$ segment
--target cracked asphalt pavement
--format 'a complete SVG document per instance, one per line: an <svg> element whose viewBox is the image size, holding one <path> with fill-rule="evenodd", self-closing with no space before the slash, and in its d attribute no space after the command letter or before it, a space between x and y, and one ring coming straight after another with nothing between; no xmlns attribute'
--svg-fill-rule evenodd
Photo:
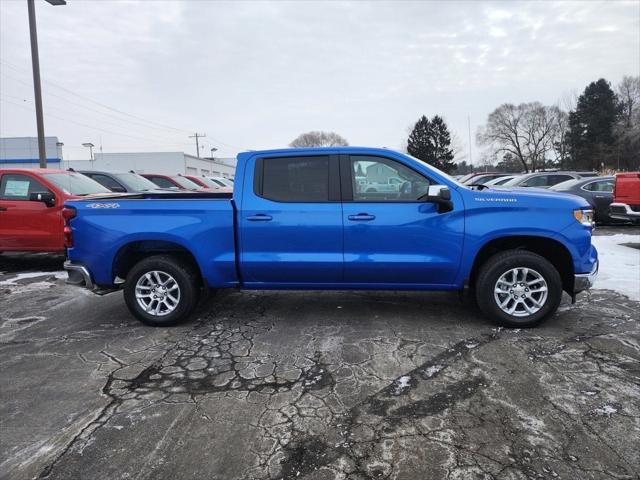
<svg viewBox="0 0 640 480"><path fill-rule="evenodd" d="M16 277L17 272L44 271L40 276L25 275L0 287L0 479L85 479L456 479L634 479L640 476L640 304L608 290L582 294L575 306L565 297L558 313L537 330L499 330L451 293L391 292L220 292L204 300L192 322L166 330L143 327L127 313L120 293L99 297L65 286L59 271L61 258L44 255L4 256L0 281Z"/></svg>

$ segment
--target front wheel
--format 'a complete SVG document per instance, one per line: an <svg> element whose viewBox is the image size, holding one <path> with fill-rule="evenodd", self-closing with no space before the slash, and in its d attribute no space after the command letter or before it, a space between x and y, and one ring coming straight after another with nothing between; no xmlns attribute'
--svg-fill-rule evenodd
<svg viewBox="0 0 640 480"><path fill-rule="evenodd" d="M562 283L559 273L553 265L543 257L528 251L512 250L495 255L485 262L480 271L476 283L476 298L480 310L499 324L508 327L532 327L538 325L556 311L560 303L562 295Z"/></svg>
<svg viewBox="0 0 640 480"><path fill-rule="evenodd" d="M130 312L143 323L152 326L167 326L174 325L186 319L192 312L197 305L199 292L198 275L194 268L189 264L171 256L157 255L142 260L135 265L128 274L124 288L124 296L125 302Z"/></svg>

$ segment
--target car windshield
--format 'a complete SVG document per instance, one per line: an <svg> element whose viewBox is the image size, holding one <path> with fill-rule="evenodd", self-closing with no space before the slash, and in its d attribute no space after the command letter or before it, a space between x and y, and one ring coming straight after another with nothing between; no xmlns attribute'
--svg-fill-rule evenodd
<svg viewBox="0 0 640 480"><path fill-rule="evenodd" d="M232 183L228 182L228 180L224 178L220 177L216 177L214 178L210 178L208 179L217 184L221 187L232 187L233 185Z"/></svg>
<svg viewBox="0 0 640 480"><path fill-rule="evenodd" d="M549 190L560 191L565 191L570 190L579 183L584 180L578 179L572 179L557 184L550 187Z"/></svg>
<svg viewBox="0 0 640 480"><path fill-rule="evenodd" d="M194 182L184 177L180 176L174 176L176 177L171 177L173 181L174 181L184 188L190 190L198 190L203 187L201 187Z"/></svg>
<svg viewBox="0 0 640 480"><path fill-rule="evenodd" d="M144 191L153 190L158 188L158 186L149 180L137 174L131 173L124 173L120 174L114 174L113 176L117 179L126 184L130 190L139 191Z"/></svg>
<svg viewBox="0 0 640 480"><path fill-rule="evenodd" d="M517 176L519 177L515 177L501 184L501 186L513 186L518 184L523 180L524 176Z"/></svg>
<svg viewBox="0 0 640 480"><path fill-rule="evenodd" d="M198 177L199 180L204 183L210 188L217 189L221 188L221 186L214 181L206 177Z"/></svg>
<svg viewBox="0 0 640 480"><path fill-rule="evenodd" d="M73 172L62 172L58 173L46 173L42 175L57 187L67 194L72 195L79 195L79 196L98 193L111 193L109 190L97 182L81 174Z"/></svg>

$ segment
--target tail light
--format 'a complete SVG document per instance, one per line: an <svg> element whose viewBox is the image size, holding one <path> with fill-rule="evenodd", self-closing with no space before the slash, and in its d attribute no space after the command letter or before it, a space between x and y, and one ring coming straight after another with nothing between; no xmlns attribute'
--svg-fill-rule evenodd
<svg viewBox="0 0 640 480"><path fill-rule="evenodd" d="M72 229L69 223L71 219L75 217L77 213L75 208L65 206L62 210L62 216L64 220L63 234L64 244L65 248L69 248L73 247L73 234Z"/></svg>

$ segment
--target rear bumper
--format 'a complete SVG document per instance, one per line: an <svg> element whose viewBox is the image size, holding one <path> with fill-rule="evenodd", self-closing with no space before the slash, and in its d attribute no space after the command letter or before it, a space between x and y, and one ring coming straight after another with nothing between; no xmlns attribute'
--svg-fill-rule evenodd
<svg viewBox="0 0 640 480"><path fill-rule="evenodd" d="M620 203L612 203L609 207L609 217L622 220L636 220L640 219L640 211L634 211L628 204Z"/></svg>
<svg viewBox="0 0 640 480"><path fill-rule="evenodd" d="M79 264L75 264L68 260L64 262L64 268L68 273L68 278L66 283L71 285L83 287L92 290L96 287L92 279L90 272L84 266Z"/></svg>
<svg viewBox="0 0 640 480"><path fill-rule="evenodd" d="M592 270L590 273L580 274L574 274L574 294L578 293L582 291L590 289L594 285L597 278L599 266L599 262L597 259Z"/></svg>

